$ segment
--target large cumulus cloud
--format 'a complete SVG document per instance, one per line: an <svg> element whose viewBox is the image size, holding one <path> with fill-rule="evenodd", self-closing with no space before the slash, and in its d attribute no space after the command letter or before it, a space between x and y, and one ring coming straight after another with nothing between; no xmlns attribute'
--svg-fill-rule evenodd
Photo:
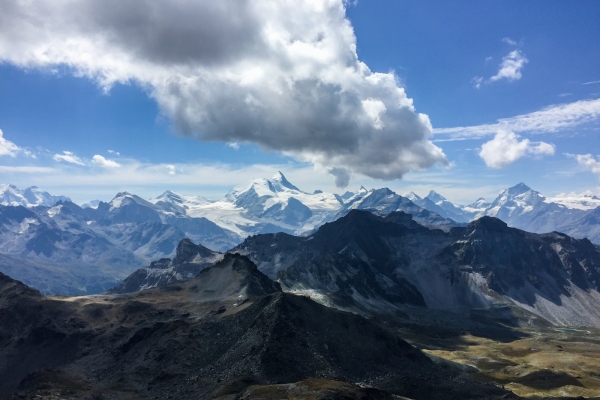
<svg viewBox="0 0 600 400"><path fill-rule="evenodd" d="M94 79L107 91L113 83L133 81L144 86L181 133L203 140L258 144L265 149L283 152L303 161L308 161L328 169L342 186L356 173L379 179L397 179L410 170L428 168L434 164L447 162L442 150L429 141L432 129L428 117L417 112L393 73L374 73L357 58L356 41L351 24L346 18L343 0L282 1L262 0L175 0L167 2L150 0L0 0L0 59L22 67L51 68L62 65L76 74Z"/></svg>

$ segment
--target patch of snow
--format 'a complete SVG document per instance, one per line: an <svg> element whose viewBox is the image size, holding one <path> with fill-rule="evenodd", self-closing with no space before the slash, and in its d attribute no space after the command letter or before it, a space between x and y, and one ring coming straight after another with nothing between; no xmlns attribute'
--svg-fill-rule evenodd
<svg viewBox="0 0 600 400"><path fill-rule="evenodd" d="M28 229L31 224L36 225L40 223L36 219L30 218L25 218L21 223L18 233L20 234L24 234Z"/></svg>
<svg viewBox="0 0 600 400"><path fill-rule="evenodd" d="M47 214L52 218L56 216L59 213L63 206L62 205L58 205L50 208L47 210Z"/></svg>

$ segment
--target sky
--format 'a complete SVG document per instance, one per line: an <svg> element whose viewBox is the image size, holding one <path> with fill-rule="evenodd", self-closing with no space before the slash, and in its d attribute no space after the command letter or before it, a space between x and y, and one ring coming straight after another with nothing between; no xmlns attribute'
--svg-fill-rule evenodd
<svg viewBox="0 0 600 400"><path fill-rule="evenodd" d="M482 196L491 201L501 190L522 182L550 197L566 193L600 193L600 4L596 1L423 1L373 0L251 1L195 1L41 0L34 2L0 0L0 182L15 184L22 189L35 185L54 194L67 195L79 203L94 199L109 200L119 191L128 191L149 199L167 190L218 200L234 186L253 178L273 176L279 169L295 185L308 192L318 189L338 193L356 189L388 187L401 194L412 191L425 196L432 188L452 201L465 205Z"/></svg>

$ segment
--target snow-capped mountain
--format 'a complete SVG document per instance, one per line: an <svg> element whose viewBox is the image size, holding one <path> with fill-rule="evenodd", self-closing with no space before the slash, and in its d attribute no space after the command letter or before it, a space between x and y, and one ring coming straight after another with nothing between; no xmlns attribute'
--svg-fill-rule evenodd
<svg viewBox="0 0 600 400"><path fill-rule="evenodd" d="M190 207L198 206L210 204L211 202L203 197L199 196L190 196L179 194L168 190L155 198L149 200L149 202L156 205L166 211L173 210L171 211L185 214Z"/></svg>
<svg viewBox="0 0 600 400"><path fill-rule="evenodd" d="M568 194L560 194L554 197L545 199L549 202L565 205L567 208L571 208L583 210L591 210L595 209L600 206L600 198L597 196L590 193L579 194L573 193Z"/></svg>
<svg viewBox="0 0 600 400"><path fill-rule="evenodd" d="M482 214L497 217L511 226L531 232L542 233L556 231L563 232L578 238L586 237L596 243L600 243L600 235L594 234L593 230L586 229L583 225L574 230L573 223L592 211L586 211L579 208L571 208L563 204L552 202L540 193L532 189L523 183L519 184L503 191Z"/></svg>
<svg viewBox="0 0 600 400"><path fill-rule="evenodd" d="M251 234L281 231L291 233L301 233L312 229L320 225L331 213L340 209L342 205L335 195L318 191L311 193L304 192L289 182L282 173L278 173L270 179L261 178L252 180L233 189L219 201L202 204L187 204L186 212L188 216L205 217L223 228L234 232L240 235L240 240Z"/></svg>
<svg viewBox="0 0 600 400"><path fill-rule="evenodd" d="M52 206L60 201L71 201L67 196L55 196L51 195L47 192L40 190L37 186L32 186L22 191L15 186L10 184L0 184L0 205L21 206L27 207L42 206Z"/></svg>
<svg viewBox="0 0 600 400"><path fill-rule="evenodd" d="M101 201L99 200L91 200L91 201L81 204L81 207L85 209L85 208L89 208L96 209L99 205Z"/></svg>
<svg viewBox="0 0 600 400"><path fill-rule="evenodd" d="M463 210L474 215L475 215L475 217L482 215L485 211L490 205L490 203L486 201L483 197L481 197L474 202L466 206L463 206Z"/></svg>
<svg viewBox="0 0 600 400"><path fill-rule="evenodd" d="M513 187L505 190L499 195L485 211L485 215L492 216L511 224L519 219L523 215L531 212L541 205L545 204L545 197L540 193L532 189L523 183L519 183Z"/></svg>
<svg viewBox="0 0 600 400"><path fill-rule="evenodd" d="M427 196L423 198L412 192L406 195L404 195L417 205L427 210L435 212L441 216L459 222L465 223L471 221L474 215L472 212L466 210L466 207L454 204L433 190L431 190Z"/></svg>
<svg viewBox="0 0 600 400"><path fill-rule="evenodd" d="M366 210L381 216L385 216L393 212L401 211L412 215L415 221L424 226L448 230L454 227L464 225L453 220L445 217L434 211L429 210L416 204L407 197L401 196L387 188L367 190L362 187L355 195L348 199L341 209L330 217L328 221L333 221L347 214L352 210ZM413 198L419 197L413 194Z"/></svg>
<svg viewBox="0 0 600 400"><path fill-rule="evenodd" d="M458 222L467 222L475 220L483 216L491 216L501 219L510 226L531 232L542 233L556 231L564 232L577 238L588 238L595 243L600 243L600 227L596 226L596 220L593 216L593 212L600 204L600 199L590 194L576 195L577 194L561 195L549 199L522 182L501 192L492 203L488 203L484 198L480 198L475 202L466 206L455 204L446 199L438 193L432 190L427 197L423 198L414 193L410 193L405 196L418 206Z"/></svg>

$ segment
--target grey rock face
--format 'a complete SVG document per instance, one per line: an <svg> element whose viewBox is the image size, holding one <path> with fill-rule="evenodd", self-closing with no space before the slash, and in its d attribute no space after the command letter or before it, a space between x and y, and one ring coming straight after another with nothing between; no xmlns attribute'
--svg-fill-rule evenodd
<svg viewBox="0 0 600 400"><path fill-rule="evenodd" d="M138 269L126 278L118 285L109 291L111 293L129 293L151 288L165 286L171 283L183 281L191 279L195 277L204 269L212 265L223 257L222 255L203 246L194 244L191 240L185 238L178 243L174 259L165 258L152 262L149 266Z"/></svg>

